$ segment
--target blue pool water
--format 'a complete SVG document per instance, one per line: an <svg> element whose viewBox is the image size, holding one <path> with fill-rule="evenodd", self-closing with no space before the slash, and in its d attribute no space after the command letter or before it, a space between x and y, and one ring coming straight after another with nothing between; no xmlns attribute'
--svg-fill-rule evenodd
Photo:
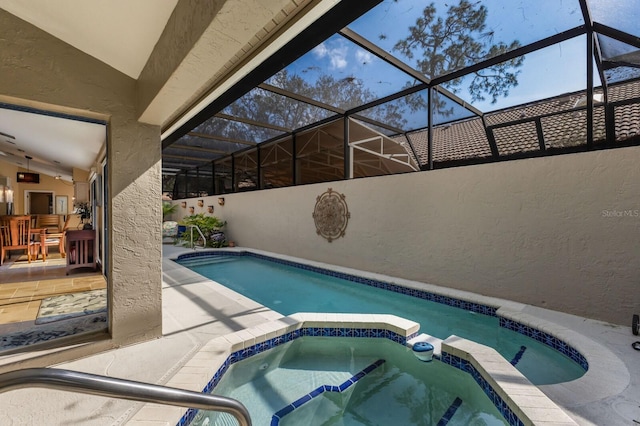
<svg viewBox="0 0 640 426"><path fill-rule="evenodd" d="M561 353L531 338L499 326L498 318L457 308L443 304L356 283L342 279L249 256L219 256L201 257L183 259L178 262L194 271L252 299L265 306L284 315L300 312L367 313L392 314L412 320L420 324L420 331L444 339L453 334L494 348L534 384L539 385L557 383L573 380L583 375L585 371L580 365Z"/></svg>
<svg viewBox="0 0 640 426"><path fill-rule="evenodd" d="M303 425L443 425L454 426L475 424L502 426L507 424L498 410L469 374L438 361L427 363L417 360L407 348L385 339L304 337L231 365L213 392L239 400L248 408L254 425L298 426ZM190 424L211 426L237 424L226 414L201 411ZM348 382L356 376L355 383ZM289 409L292 404L297 408Z"/></svg>

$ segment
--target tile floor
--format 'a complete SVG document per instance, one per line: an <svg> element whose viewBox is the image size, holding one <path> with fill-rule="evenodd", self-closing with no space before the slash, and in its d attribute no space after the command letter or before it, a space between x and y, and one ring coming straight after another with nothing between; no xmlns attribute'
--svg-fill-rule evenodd
<svg viewBox="0 0 640 426"><path fill-rule="evenodd" d="M65 259L61 257L59 253L51 253L46 262L41 260L33 261L29 264L24 256L8 259L0 268L0 325L23 322L35 321L42 300L53 296L106 288L106 281L100 272L88 271L72 271L67 277Z"/></svg>

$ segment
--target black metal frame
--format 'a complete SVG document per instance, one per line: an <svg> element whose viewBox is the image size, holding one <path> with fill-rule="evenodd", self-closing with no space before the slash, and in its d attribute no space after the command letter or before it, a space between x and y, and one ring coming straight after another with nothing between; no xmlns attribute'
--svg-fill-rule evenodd
<svg viewBox="0 0 640 426"><path fill-rule="evenodd" d="M273 129L284 133L261 143L269 143L291 137L293 146L292 183L298 185L296 135L338 119L344 120L344 180L350 177L349 124L350 117L405 135L410 148L421 170L431 170L440 168L585 151L595 149L612 148L640 144L638 140L615 144L615 107L624 104L637 103L640 99L609 103L609 88L604 71L607 64L603 61L597 34L602 34L640 49L640 38L593 21L587 0L579 0L584 24L450 73L430 79L345 26L381 2L369 0L360 2L341 2L330 11L242 79L229 90L183 125L163 142L163 149L168 147L186 133L222 141L228 138L211 135L199 135L190 130L213 116ZM487 125L486 114L440 86L455 79L582 35L586 37L587 48L586 61L587 76L586 87L586 106L494 125ZM347 110L341 109L265 83L268 78L332 35L337 33L413 78L420 83L387 96ZM433 100L435 90L482 119L491 153L489 157L440 162L434 162L433 153L433 119ZM327 118L297 129L290 129L219 113L225 108L255 87L259 87L264 90L335 113ZM403 131L359 115L363 111L420 91L428 89L428 135L427 162L422 165L409 136ZM545 144L541 121L543 117L585 110L587 115L586 145L567 148L548 148ZM534 121L540 150L501 156L493 132L497 128L506 127ZM594 145L594 75L598 72L604 95L605 121L607 136L606 142ZM232 167L232 187L235 192L235 156L258 145L257 189L261 189L260 144L230 139L229 142L244 143L250 146L230 154ZM228 155L212 160L215 180L215 162L228 159ZM180 148L190 149L181 144Z"/></svg>
<svg viewBox="0 0 640 426"><path fill-rule="evenodd" d="M313 23L292 40L287 43L274 54L250 72L231 88L194 116L162 142L162 147L165 148L195 127L227 106L282 69L283 64L289 64L303 55L310 49L319 44L337 31L356 19L381 2L383 0L360 0L355 2L339 2L330 10Z"/></svg>

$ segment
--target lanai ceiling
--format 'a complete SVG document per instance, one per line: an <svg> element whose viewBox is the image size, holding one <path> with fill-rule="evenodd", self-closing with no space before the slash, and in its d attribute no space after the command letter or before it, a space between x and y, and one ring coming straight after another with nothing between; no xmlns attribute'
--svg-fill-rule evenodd
<svg viewBox="0 0 640 426"><path fill-rule="evenodd" d="M498 161L509 155L536 155L562 148L590 149L603 138L602 117L623 117L624 103L635 102L635 94L620 100L621 88L610 88L640 79L639 9L633 0L537 0L488 0L468 1L385 0L368 2L362 16L350 17L340 16L313 29L314 35L288 50L298 49L294 55L276 51L271 67L260 75L250 75L163 139L163 174L180 173L186 177L219 175L223 169L227 180L232 161L256 156L256 148L284 141L334 119L355 118L386 137L412 145L406 152L419 160L421 169L433 168L434 159ZM575 134L558 143L558 122L571 124ZM627 138L614 129L605 136L609 144ZM535 118L529 114L551 104L557 107ZM482 139L467 142L472 132ZM468 132L460 136L459 130L466 126ZM509 146L513 138L518 148ZM260 181L260 171L252 171ZM456 139L445 136L456 133Z"/></svg>
<svg viewBox="0 0 640 426"><path fill-rule="evenodd" d="M140 122L163 126L187 110L190 103L207 92L228 69L245 58L248 54L295 17L307 17L337 2L332 0L278 0L267 3L258 1L236 0L202 3L196 11L193 2L173 0L111 0L107 2L96 0L0 0L0 8L32 24L134 79L140 79L151 56L162 40L163 32L177 5L181 5L180 19L194 19L194 12L202 16L206 11L208 21L201 21L202 31L191 47L187 46L183 62L178 62L161 87L154 88L153 97L147 100L146 109L140 110ZM73 167L87 169L106 140L104 127L96 131L102 136L86 138L86 122L51 116L45 119L30 119L29 114L15 121L15 113L28 114L23 108L14 108L12 113L7 112L8 104L0 105L0 160L26 167L25 155L31 156L30 168L35 171L70 178ZM78 154L59 159L48 151L65 152L75 150ZM208 48L209 52L206 58L202 55L202 50ZM251 8L252 14L240 13ZM176 23L168 32L180 27ZM86 149L76 150L81 143Z"/></svg>

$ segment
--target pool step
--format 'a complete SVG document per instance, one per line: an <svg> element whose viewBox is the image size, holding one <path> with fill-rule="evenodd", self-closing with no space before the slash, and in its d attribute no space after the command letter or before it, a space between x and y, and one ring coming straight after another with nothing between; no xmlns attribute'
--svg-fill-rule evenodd
<svg viewBox="0 0 640 426"><path fill-rule="evenodd" d="M463 401L458 397L456 397L452 404L449 407L443 416L437 424L437 426L447 426L451 419L453 417Z"/></svg>
<svg viewBox="0 0 640 426"><path fill-rule="evenodd" d="M205 257L199 257L182 260L179 261L180 264L186 267L200 266L205 265L219 264L223 263L232 262L236 260L234 256L207 256Z"/></svg>
<svg viewBox="0 0 640 426"><path fill-rule="evenodd" d="M280 426L280 420L288 414L326 392L335 392L340 393L344 392L354 384L386 362L384 359L379 359L363 369L349 379L338 385L321 385L310 392L297 399L297 400L277 411L272 417L270 426Z"/></svg>

